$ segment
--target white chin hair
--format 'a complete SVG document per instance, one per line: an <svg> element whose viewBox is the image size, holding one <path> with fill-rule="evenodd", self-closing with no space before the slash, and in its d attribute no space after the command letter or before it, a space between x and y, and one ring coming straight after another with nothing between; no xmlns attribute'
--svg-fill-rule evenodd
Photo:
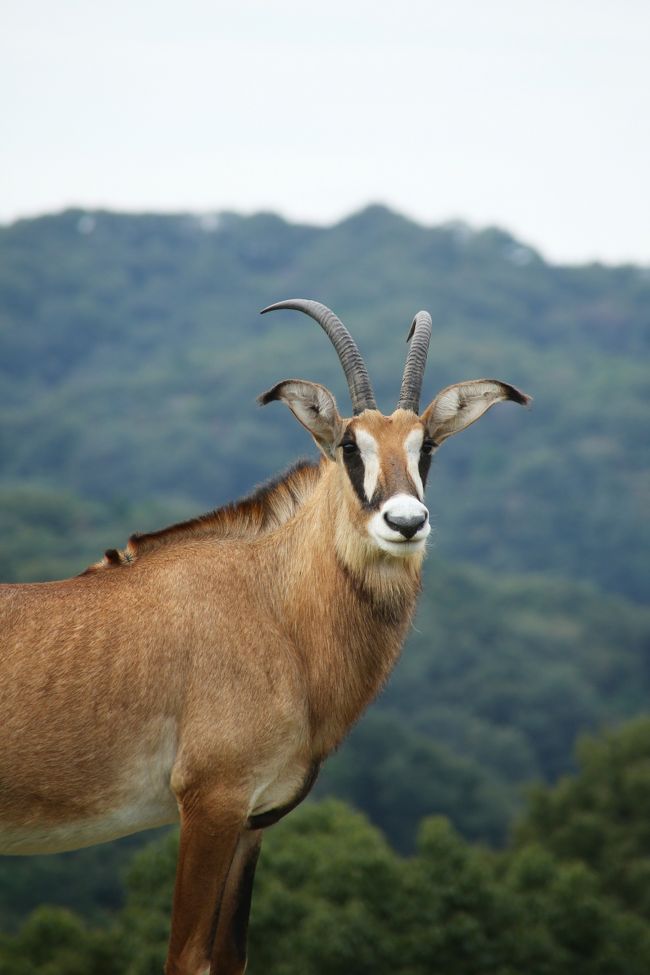
<svg viewBox="0 0 650 975"><path fill-rule="evenodd" d="M406 540L401 542L391 541L373 534L371 536L380 549L396 557L404 557L415 554L424 550L426 546L426 537L420 539Z"/></svg>

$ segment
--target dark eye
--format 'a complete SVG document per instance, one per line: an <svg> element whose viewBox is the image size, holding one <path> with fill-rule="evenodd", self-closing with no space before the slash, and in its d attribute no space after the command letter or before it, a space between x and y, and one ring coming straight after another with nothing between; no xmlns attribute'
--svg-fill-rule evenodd
<svg viewBox="0 0 650 975"><path fill-rule="evenodd" d="M342 449L345 454L350 455L356 453L358 449L356 442L352 441L346 441L341 444Z"/></svg>
<svg viewBox="0 0 650 975"><path fill-rule="evenodd" d="M422 444L421 451L422 453L427 455L430 454L435 446L435 442L430 439L425 439Z"/></svg>

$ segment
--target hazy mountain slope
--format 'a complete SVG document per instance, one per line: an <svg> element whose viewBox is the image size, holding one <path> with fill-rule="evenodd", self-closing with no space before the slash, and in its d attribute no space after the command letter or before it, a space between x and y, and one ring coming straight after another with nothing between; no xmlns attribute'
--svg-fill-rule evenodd
<svg viewBox="0 0 650 975"><path fill-rule="evenodd" d="M417 307L430 307L435 325L425 396L450 381L481 375L503 376L536 396L531 414L504 407L446 447L438 459L430 492L441 553L498 568L548 570L595 582L641 599L647 590L648 384L643 356L649 345L650 275L639 268L554 268L500 230L473 233L461 225L428 229L374 206L329 229L291 225L272 215L223 215L213 221L185 216L132 216L72 211L0 229L0 445L3 477L15 482L28 479L112 503L184 500L199 511L243 491L310 446L300 430L281 410L258 412L254 395L286 375L302 375L330 384L346 409L348 398L334 353L313 322L289 313L261 319L256 311L271 300L298 294L322 298L348 322L367 357L382 408L391 409L399 387L408 323Z"/></svg>

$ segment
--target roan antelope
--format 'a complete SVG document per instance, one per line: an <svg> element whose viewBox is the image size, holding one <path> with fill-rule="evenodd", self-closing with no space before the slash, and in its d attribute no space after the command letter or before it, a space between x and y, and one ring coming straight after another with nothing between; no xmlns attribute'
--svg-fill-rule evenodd
<svg viewBox="0 0 650 975"><path fill-rule="evenodd" d="M353 418L341 418L332 394L321 384L287 379L259 397L262 404L281 399L313 437L322 455L318 464L302 463L247 498L202 517L150 534L132 536L124 550L112 550L78 577L53 583L0 586L2 665L0 688L0 853L29 854L69 850L180 820L181 834L166 975L240 975L246 966L246 936L254 872L263 832L306 798L322 763L381 688L397 659L415 608L429 521L422 497L432 454L446 438L464 429L500 400L526 404L530 398L504 382L482 379L448 386L419 414L419 397L431 329L430 315L419 311L413 323L398 407L389 417L377 410L367 371L353 339L338 318L319 302L295 298L264 309L296 309L314 318L333 342L346 375L353 404Z"/></svg>

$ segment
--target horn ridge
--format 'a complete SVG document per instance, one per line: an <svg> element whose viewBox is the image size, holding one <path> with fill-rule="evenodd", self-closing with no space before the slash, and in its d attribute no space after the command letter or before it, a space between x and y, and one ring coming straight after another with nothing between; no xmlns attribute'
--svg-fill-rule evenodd
<svg viewBox="0 0 650 975"><path fill-rule="evenodd" d="M263 309L261 314L276 310L285 309L301 311L315 320L327 334L335 348L344 371L352 400L354 415L358 415L367 409L377 409L369 377L364 361L354 340L347 329L336 315L326 306L316 300L295 298L277 302Z"/></svg>
<svg viewBox="0 0 650 975"><path fill-rule="evenodd" d="M419 415L419 406L421 389L426 361L432 330L432 320L430 315L427 311L421 310L415 316L411 325L406 342L411 341L405 365L399 399L398 408L411 411Z"/></svg>

